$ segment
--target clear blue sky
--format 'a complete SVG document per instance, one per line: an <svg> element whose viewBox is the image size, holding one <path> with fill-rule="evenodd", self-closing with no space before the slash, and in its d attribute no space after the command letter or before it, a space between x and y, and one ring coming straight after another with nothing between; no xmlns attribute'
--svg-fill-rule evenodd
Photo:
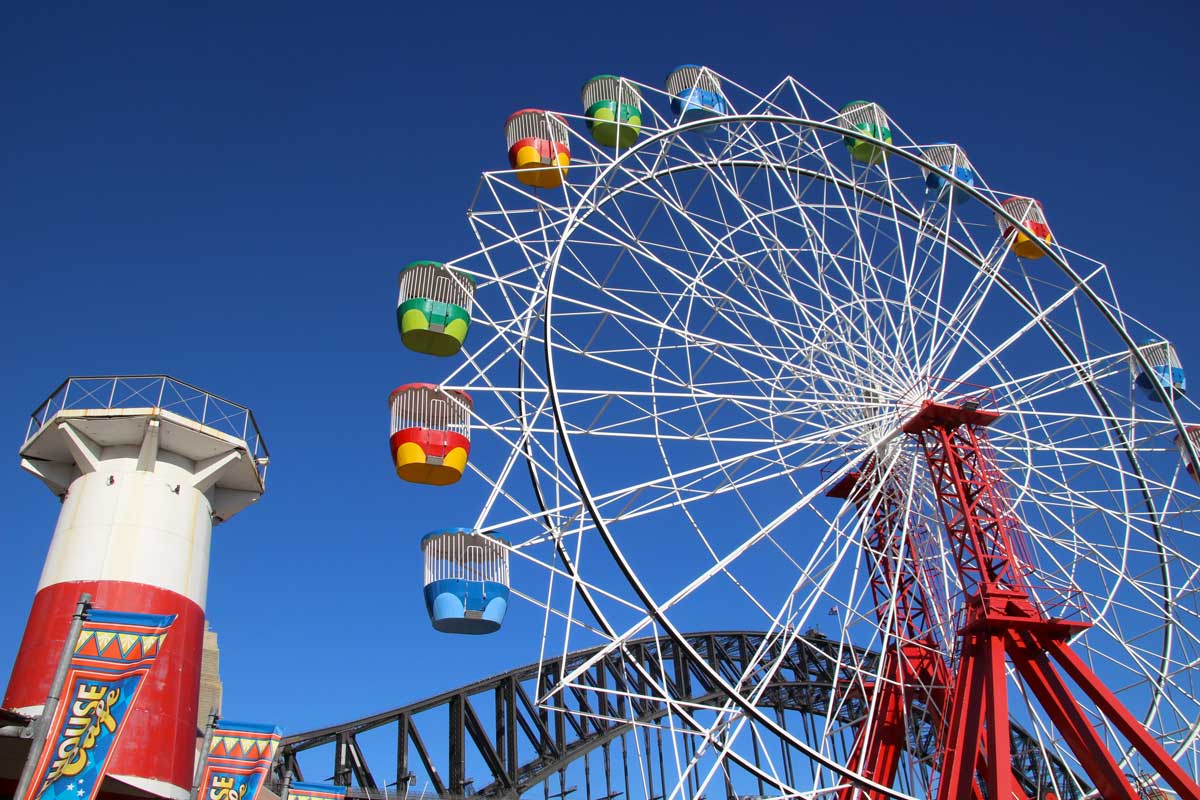
<svg viewBox="0 0 1200 800"><path fill-rule="evenodd" d="M209 616L220 635L227 716L281 723L288 731L367 714L533 660L540 611L518 604L531 618L489 638L451 638L431 631L420 600L419 537L437 526L464 523L443 500L398 482L388 465L386 397L393 386L424 377L399 342L394 323L395 273L409 259L455 257L474 248L464 215L481 170L504 167L503 120L518 107L578 109L578 86L592 74L616 71L655 84L678 62L706 63L747 86L765 90L790 72L831 102L875 98L917 139L959 141L993 188L1042 198L1059 241L1110 264L1124 306L1175 341L1186 363L1200 364L1194 248L1200 166L1191 145L1200 126L1194 51L1200 16L1190 3L999 5L963 12L971 4L678 4L668 11L644 3L538 4L369 3L293 4L59 4L7 9L0 37L0 91L6 115L0 131L0 317L6 378L0 384L0 413L12 457L1 485L4 578L0 583L0 682L15 653L58 508L55 499L16 465L27 414L68 374L168 373L254 408L273 455L267 496L214 533Z"/></svg>

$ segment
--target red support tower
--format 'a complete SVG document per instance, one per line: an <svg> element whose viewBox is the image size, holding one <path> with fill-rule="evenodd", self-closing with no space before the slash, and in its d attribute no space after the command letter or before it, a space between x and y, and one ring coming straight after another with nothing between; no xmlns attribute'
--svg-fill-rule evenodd
<svg viewBox="0 0 1200 800"><path fill-rule="evenodd" d="M986 429L1001 415L981 408L978 398L956 403L924 402L919 412L904 425L902 431L917 438L923 451L966 599L954 687L950 696L937 793L938 800L960 800L978 793L977 774L990 798L1022 797L1011 770L1006 664L1009 660L1105 800L1139 800L1139 791L1122 772L1065 680L1069 677L1150 766L1183 798L1200 798L1200 787L1170 756L1072 649L1068 640L1091 624L1051 617L1036 600L1025 580L1030 566L1023 528L1008 506L1006 484L991 455Z"/></svg>
<svg viewBox="0 0 1200 800"><path fill-rule="evenodd" d="M906 743L907 724L914 701L921 701L939 742L945 731L945 713L950 703L952 676L942 653L943 649L934 629L934 606L924 587L931 585L925 574L927 568L911 545L902 551L901 540L905 522L903 493L870 459L861 471L851 472L826 495L853 501L861 517L868 520L865 551L873 567L869 572L877 619L890 628L892 645L885 649L881 683L875 687L874 711L868 721L859 726L849 763L860 773L885 786L893 786ZM877 794L848 787L840 792L837 800L875 799ZM979 788L973 784L970 798L981 800ZM986 755L980 752L978 769L985 769ZM1025 795L1017 785L1015 797L1025 800ZM894 610L888 609L894 597Z"/></svg>
<svg viewBox="0 0 1200 800"><path fill-rule="evenodd" d="M882 682L874 687L873 713L859 727L849 762L857 771L886 786L893 785L906 742L906 718L913 680L909 680L907 653L900 650L917 649L912 643L919 641L926 617L922 597L911 592L914 582L898 557L899 544L895 534L902 529L903 506L892 486L879 481L874 460L869 460L861 472L851 472L828 492L828 496L851 500L867 523L865 553L875 566L871 571L871 587L877 616L881 625L889 625L893 638L883 657ZM888 614L887 606L895 585L896 609L894 616ZM839 792L839 800L850 800L856 790L849 787ZM914 664L921 662L921 653L911 652Z"/></svg>

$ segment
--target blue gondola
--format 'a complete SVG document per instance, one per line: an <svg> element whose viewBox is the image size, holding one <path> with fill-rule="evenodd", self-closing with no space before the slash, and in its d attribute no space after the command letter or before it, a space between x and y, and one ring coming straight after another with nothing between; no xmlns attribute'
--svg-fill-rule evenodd
<svg viewBox="0 0 1200 800"><path fill-rule="evenodd" d="M467 634L484 634L494 632L500 628L506 612L509 595L509 575L508 542L501 537L464 528L452 528L431 532L422 538L421 547L424 557L424 594L427 610L433 627L440 632Z"/></svg>
<svg viewBox="0 0 1200 800"><path fill-rule="evenodd" d="M956 178L964 184L973 188L975 174L963 149L957 145L948 143L939 143L923 149L923 156L937 168L933 170L922 169L925 175L926 186L929 193L937 202L944 204L961 204L969 199L969 195L961 190L954 191L954 185L946 175Z"/></svg>
<svg viewBox="0 0 1200 800"><path fill-rule="evenodd" d="M728 108L719 79L706 67L688 64L676 67L666 78L666 90L671 96L671 109L680 125L701 120L727 115ZM703 132L710 132L719 127L714 125L698 128Z"/></svg>
<svg viewBox="0 0 1200 800"><path fill-rule="evenodd" d="M1156 402L1161 402L1161 397L1155 387L1156 382L1171 395L1186 395L1186 376L1174 347L1166 340L1154 336L1145 340L1139 349L1143 357L1150 367L1150 373L1139 370L1136 379L1137 385L1142 388L1149 399Z"/></svg>

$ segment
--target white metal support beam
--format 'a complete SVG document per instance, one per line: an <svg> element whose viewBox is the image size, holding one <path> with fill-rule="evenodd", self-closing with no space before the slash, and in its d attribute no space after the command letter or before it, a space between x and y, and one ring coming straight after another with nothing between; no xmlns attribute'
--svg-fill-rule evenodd
<svg viewBox="0 0 1200 800"><path fill-rule="evenodd" d="M66 422L60 422L57 429L63 433L65 442L75 461L76 466L82 474L89 474L97 471L100 466L101 447L87 436L76 430Z"/></svg>
<svg viewBox="0 0 1200 800"><path fill-rule="evenodd" d="M146 430L140 447L137 465L139 471L149 472L153 471L158 454L160 429L160 419L152 418L147 421Z"/></svg>
<svg viewBox="0 0 1200 800"><path fill-rule="evenodd" d="M66 493L72 479L74 467L71 463L36 460L27 458L21 458L21 467L41 480L56 495L61 497Z"/></svg>
<svg viewBox="0 0 1200 800"><path fill-rule="evenodd" d="M204 492L213 487L221 478L226 470L241 460L243 454L238 450L233 450L196 463L197 470L192 485L197 491Z"/></svg>

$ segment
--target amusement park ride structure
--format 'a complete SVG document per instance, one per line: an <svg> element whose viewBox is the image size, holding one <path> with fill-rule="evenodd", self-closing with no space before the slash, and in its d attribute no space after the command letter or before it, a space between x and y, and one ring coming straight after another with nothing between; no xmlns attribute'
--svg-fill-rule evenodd
<svg viewBox="0 0 1200 800"><path fill-rule="evenodd" d="M681 772L663 793L695 795L733 763L786 796L986 798L1148 797L1168 786L1182 797L1197 797L1197 571L1189 543L1195 532L1198 427L1184 425L1186 381L1175 349L1120 310L1104 266L1060 245L1039 200L993 191L957 144L913 142L876 102L856 101L835 109L791 78L760 96L697 64L674 69L663 90L610 74L583 84L583 136L571 128L572 115L526 107L505 123L510 171L486 173L469 216L481 249L453 262L418 261L407 269L440 270L440 283L415 296L403 277L398 310L433 307L428 335L442 335L437 319L462 319L451 342L428 347L417 335L424 319L405 311L400 333L410 350L450 358L447 376L428 390L463 414L454 427L408 415L409 439L474 432L470 460L455 464L453 478L475 472L489 494L474 525L454 530L495 543L569 584L569 599L501 586L545 608L547 623L607 642L593 660L624 652L638 632L662 636L724 697L710 704L680 700L668 682L645 679L665 704ZM850 720L829 708L820 729L799 737L762 711L751 675L779 670L778 642L795 641L814 604L797 611L802 587L834 601L846 647L868 637L879 644L874 669L828 695L839 709L866 702L865 713ZM744 595L771 623L759 661L728 677L692 650L681 623L689 600L727 577L730 596ZM779 607L763 571L735 577L736 563L765 541L797 567L796 587ZM746 760L763 736L826 770L803 786ZM650 535L669 553L689 530L699 539L700 576L668 590L659 575L687 558L635 557ZM1070 763L1068 770L1030 782L1017 766L1018 727L1036 742L1045 763ZM804 516L843 548L787 551L776 537ZM470 568L462 563L459 632L484 632ZM597 691L565 666L555 689L538 692L538 703ZM512 500L516 459L526 460L535 502ZM992 239L964 211L972 198L995 218ZM848 500L851 511L831 519L812 502L822 495ZM730 731L751 731L745 752L729 742ZM859 583L855 552L862 552L867 592ZM829 743L854 730L848 752ZM631 609L633 621L616 626L608 618ZM431 448L426 463L439 468L441 452ZM738 512L750 527L739 541ZM531 555L547 542L553 557Z"/></svg>

